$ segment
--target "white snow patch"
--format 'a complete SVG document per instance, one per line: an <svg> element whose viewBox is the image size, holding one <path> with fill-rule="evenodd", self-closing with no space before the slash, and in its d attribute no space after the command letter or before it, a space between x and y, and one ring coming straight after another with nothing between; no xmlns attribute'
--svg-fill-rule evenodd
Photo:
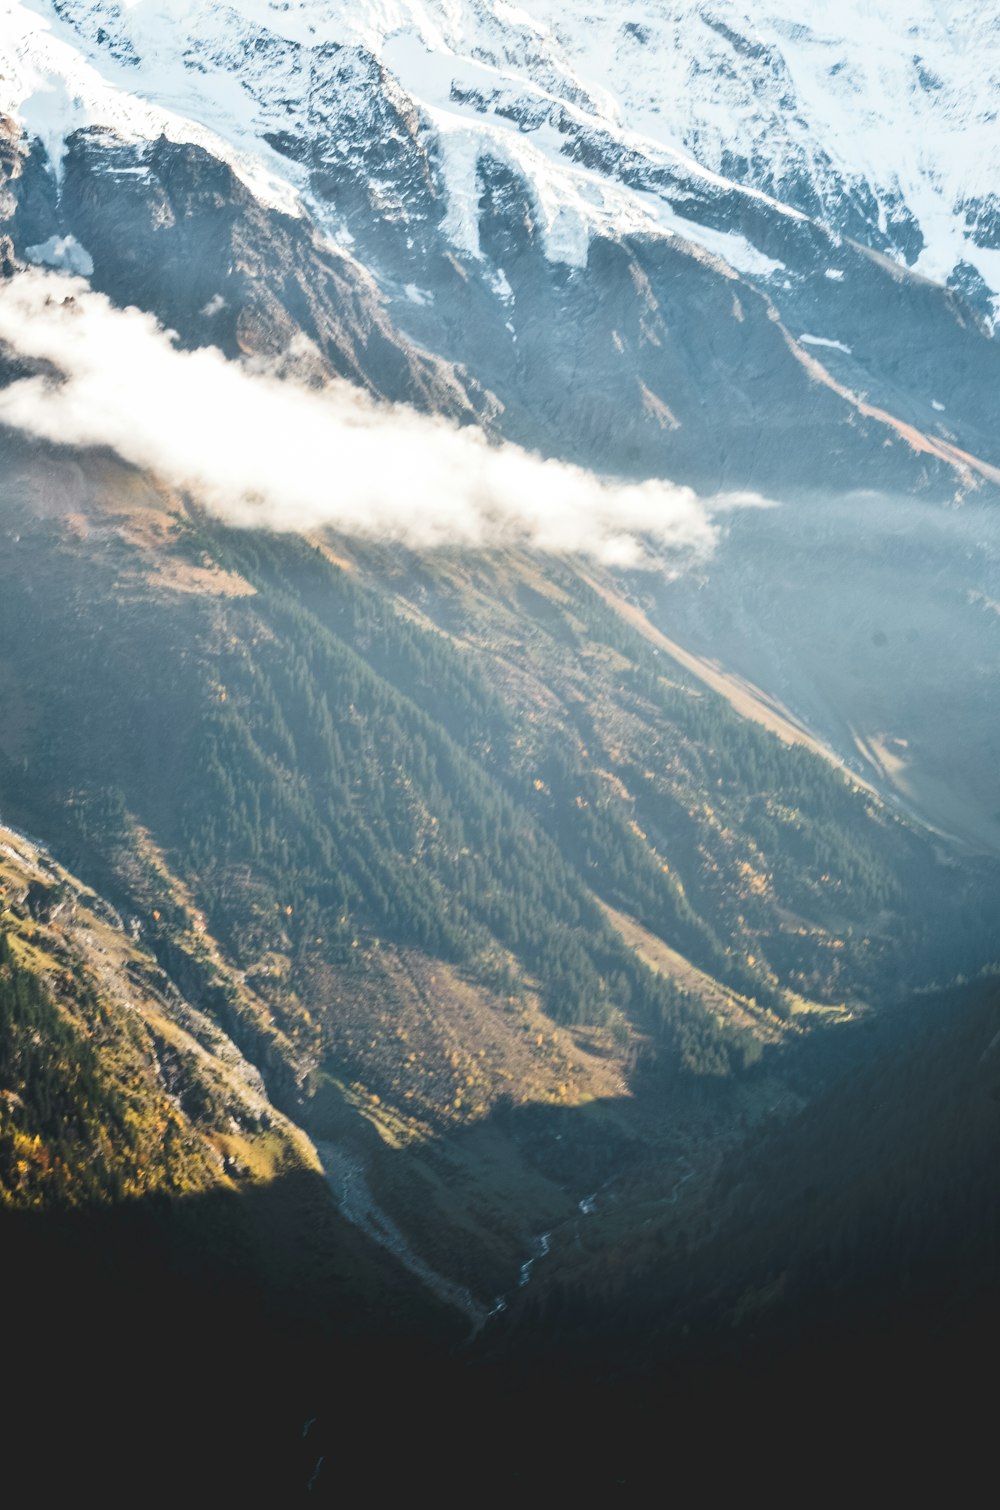
<svg viewBox="0 0 1000 1510"><path fill-rule="evenodd" d="M456 248L475 258L480 258L479 221L478 206L480 194L478 177L479 141L472 133L443 132L441 139L441 163L447 190L448 209L442 223L443 232Z"/></svg>
<svg viewBox="0 0 1000 1510"><path fill-rule="evenodd" d="M739 233L714 230L686 219L676 213L667 201L644 193L638 196L649 208L652 217L660 228L668 233L703 247L738 271L752 277L767 278L785 270L785 264L769 257L761 252Z"/></svg>
<svg viewBox="0 0 1000 1510"><path fill-rule="evenodd" d="M843 269L831 268L827 268L824 273L824 276L831 281L840 282L844 279L844 273Z"/></svg>
<svg viewBox="0 0 1000 1510"><path fill-rule="evenodd" d="M514 302L514 293L503 269L497 268L489 281L493 290L502 301L509 304Z"/></svg>
<svg viewBox="0 0 1000 1510"><path fill-rule="evenodd" d="M89 278L94 270L93 260L86 248L71 235L63 237L54 234L44 242L25 248L25 256L33 263L57 270Z"/></svg>
<svg viewBox="0 0 1000 1510"><path fill-rule="evenodd" d="M803 333L799 338L801 343L808 345L838 350L849 355L853 354L851 347L837 340Z"/></svg>
<svg viewBox="0 0 1000 1510"><path fill-rule="evenodd" d="M532 16L522 9L510 3L506 0L494 0L494 11L499 19L539 34L543 33L544 29Z"/></svg>
<svg viewBox="0 0 1000 1510"><path fill-rule="evenodd" d="M934 410L938 412L945 412L945 405L936 400L932 400L931 403Z"/></svg>
<svg viewBox="0 0 1000 1510"><path fill-rule="evenodd" d="M591 116L573 100L553 92L525 72L514 73L450 50L435 52L417 27L388 36L381 55L411 97L418 101L437 136L448 210L442 227L457 249L479 259L480 162L488 158L504 163L523 179L533 201L539 235L549 260L584 267L593 235L664 231L698 243L749 275L767 277L784 265L765 256L738 234L712 231L693 221L683 221L660 195L627 187L612 174L586 168L566 155L567 136L554 121L567 115L589 129L608 130L612 122ZM704 172L691 158L667 155L683 162L685 169L722 187L733 187L729 181ZM619 122L614 122L615 134L622 135Z"/></svg>
<svg viewBox="0 0 1000 1510"><path fill-rule="evenodd" d="M232 60L229 70L218 66L209 77L185 67L184 54L208 7L199 7L187 0L165 0L161 8L138 1L116 15L115 24L132 38L142 63L134 68L120 64L96 41L88 48L88 40L115 8L99 4L75 8L79 29L44 0L9 0L0 12L0 111L19 122L30 139L39 138L58 177L68 136L78 128L104 126L127 141L150 141L164 134L172 141L194 142L228 163L259 200L289 213L299 214L298 185L289 181L294 165L279 157L259 139L247 108L250 102L238 77L239 59Z"/></svg>
<svg viewBox="0 0 1000 1510"><path fill-rule="evenodd" d="M424 306L432 304L434 300L433 294L428 291L422 290L414 284L411 283L404 286L404 294L408 301L419 306Z"/></svg>

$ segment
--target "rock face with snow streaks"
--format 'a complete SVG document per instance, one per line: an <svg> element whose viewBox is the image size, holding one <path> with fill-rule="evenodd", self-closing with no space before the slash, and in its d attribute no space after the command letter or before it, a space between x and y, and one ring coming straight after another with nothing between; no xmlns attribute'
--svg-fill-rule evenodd
<svg viewBox="0 0 1000 1510"><path fill-rule="evenodd" d="M382 396L491 424L513 439L612 473L671 476L709 490L884 485L949 494L997 480L995 304L1000 290L997 195L1000 136L989 116L1000 58L1000 28L966 2L819 6L806 24L792 2L588 5L537 0L524 9L501 0L191 4L189 0L141 0L131 5L62 0L6 11L0 107L23 133L13 238L20 256L70 234L92 260L97 286L153 310L192 342L295 361L314 378L341 374Z"/></svg>

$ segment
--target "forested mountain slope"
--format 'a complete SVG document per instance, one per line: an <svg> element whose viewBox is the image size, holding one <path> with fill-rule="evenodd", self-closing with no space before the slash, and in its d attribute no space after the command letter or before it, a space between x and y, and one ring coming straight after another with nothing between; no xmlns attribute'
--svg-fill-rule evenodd
<svg viewBox="0 0 1000 1510"><path fill-rule="evenodd" d="M18 1467L139 1500L203 1489L221 1503L384 1495L471 1464L462 1492L507 1482L522 1500L637 1482L646 1463L671 1490L700 1440L714 1462L760 1403L766 1449L817 1379L841 1423L840 1364L873 1359L872 1379L930 1381L993 1314L998 819L996 681L1000 660L995 195L955 148L974 132L988 177L991 32L969 6L848 6L850 25L802 21L783 0L644 8L422 0L350 6L30 0L0 16L0 763L0 978L0 1219ZM113 1360L109 1397L89 1385L95 1359Z"/></svg>
<svg viewBox="0 0 1000 1510"><path fill-rule="evenodd" d="M285 1114L362 1165L422 1258L485 1303L514 1276L533 1234L635 1155L637 1137L680 1141L691 1099L725 1122L785 1084L781 1046L800 1042L814 1022L855 1016L928 981L988 964L995 949L991 864L956 858L890 813L823 757L746 721L640 634L593 575L556 562L544 577L527 557L417 559L404 554L226 531L107 458L60 459L33 448L8 450L0 611L5 646L2 807L126 907L174 982L240 1046ZM506 1134L496 1115L511 1104L539 1108L529 1136ZM456 1203L454 1183L487 1149L492 1176ZM342 1200L345 1165L327 1169Z"/></svg>
<svg viewBox="0 0 1000 1510"><path fill-rule="evenodd" d="M29 841L6 831L0 835L4 918L0 939L3 1030L0 1039L3 1089L0 1186L4 1205L17 1209L90 1206L159 1194L178 1197L209 1189L234 1189L241 1178L266 1181L286 1170L318 1167L307 1141L269 1104L258 1074L210 1020L187 1004L112 908L84 888Z"/></svg>
<svg viewBox="0 0 1000 1510"><path fill-rule="evenodd" d="M141 926L63 868L39 842L0 826L0 1276L6 1296L5 1344L18 1380L7 1396L3 1429L6 1482L13 1489L44 1476L48 1493L99 1480L104 1494L181 1492L197 1467L202 1483L228 1493L269 1483L280 1497L295 1480L289 1470L310 1390L283 1381L288 1367L301 1368L305 1336L319 1349L336 1344L360 1380L377 1353L394 1361L462 1337L456 1315L336 1210L310 1139L274 1107L259 1072L220 1027L216 1015L184 997L143 943ZM161 1461L148 1450L151 1419L168 1445ZM240 1386L203 1377L211 1360ZM88 1369L100 1365L100 1388L84 1384ZM42 1468L56 1431L58 1456Z"/></svg>

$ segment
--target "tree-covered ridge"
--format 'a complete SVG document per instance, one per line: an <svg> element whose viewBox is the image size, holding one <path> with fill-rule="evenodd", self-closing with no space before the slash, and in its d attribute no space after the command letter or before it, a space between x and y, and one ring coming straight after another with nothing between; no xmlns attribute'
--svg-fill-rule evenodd
<svg viewBox="0 0 1000 1510"><path fill-rule="evenodd" d="M215 1025L190 1005L139 942L137 920L128 928L117 913L25 836L0 828L0 1204L16 1209L86 1207L158 1194L177 1196L274 1176L277 1171L311 1164L310 1149L269 1104L259 1077Z"/></svg>
<svg viewBox="0 0 1000 1510"><path fill-rule="evenodd" d="M205 1185L210 1177L208 1163L178 1111L164 1095L156 1096L139 1076L109 1074L108 1059L122 1051L107 1023L107 1012L79 970L62 972L59 1002L38 974L19 963L5 929L0 932L0 1204L19 1207L90 1204L124 1199L159 1190L177 1192Z"/></svg>
<svg viewBox="0 0 1000 1510"><path fill-rule="evenodd" d="M900 820L828 762L802 746L788 746L699 684L615 611L584 575L555 562L544 573L544 594L524 581L527 563L502 563L495 581L484 582L473 567L403 563L370 552L362 557L376 579L456 635L509 713L510 733L493 749L522 795L600 895L687 951L700 965L781 1010L781 987L826 999L883 997L991 960L997 949L992 868L970 862L964 871L926 836ZM523 706L524 686L544 688L549 697L543 719Z"/></svg>
<svg viewBox="0 0 1000 1510"><path fill-rule="evenodd" d="M970 960L988 958L993 923L988 876L955 878L929 842L881 807L828 762L800 746L788 746L735 711L648 643L580 573L550 562L539 592L529 563L421 559L398 552L360 552L375 592L299 542L274 546L229 535L215 544L253 578L294 594L406 696L436 718L444 702L459 739L545 827L586 884L744 991L782 1010L782 985L821 996L872 995L949 974ZM418 609L423 627L391 607L385 588ZM525 696L536 693L545 715ZM431 621L446 632L427 633Z"/></svg>
<svg viewBox="0 0 1000 1510"><path fill-rule="evenodd" d="M360 552L355 572L334 565L325 550L294 537L235 532L187 515L165 522L153 550L135 544L134 521L87 551L44 520L22 528L0 600L0 624L25 716L2 747L1 793L34 827L60 827L59 848L121 888L144 918L165 961L196 907L233 966L261 996L246 1048L308 1088L312 1071L399 1099L415 1092L410 1048L391 1074L380 1046L399 977L391 951L411 951L464 973L496 1014L537 999L554 1023L596 1026L618 1054L661 1078L724 1076L760 1055L760 1042L666 974L653 974L613 927L599 900L639 923L747 1003L788 1018L800 992L829 1001L884 995L887 983L982 962L986 892L973 872L946 871L923 838L877 809L823 761L747 723L660 656L576 573L564 565ZM346 994L371 1004L373 1033L352 1026L350 1054L336 1005ZM187 901L146 866L140 832L163 851ZM237 981L210 999L229 1029L243 993ZM453 1082L447 1114L484 1103ZM506 1091L501 1075L485 1099Z"/></svg>
<svg viewBox="0 0 1000 1510"><path fill-rule="evenodd" d="M570 860L487 764L477 762L416 702L385 678L257 564L261 558L295 556L295 544L265 541L229 546L224 557L255 583L257 594L229 611L247 619L214 666L225 701L200 724L182 816L182 843L211 900L212 921L223 932L228 923L212 886L228 886L241 864L250 865L258 892L263 885L274 899L271 930L260 920L253 941L256 949L311 949L317 936L325 949L344 949L356 929L472 967L500 986L516 986L521 971L538 981L545 1006L555 1021L608 1024L625 1012L653 1036L662 1056L701 1071L725 1071L738 1037L722 1031L677 989L646 971L608 926ZM420 661L423 686L449 684L432 673L435 652L454 671L436 636L420 634L391 615L382 620L382 647L398 625L412 675ZM462 720L461 678L452 675L451 717ZM473 717L494 711L473 679ZM252 625L265 615L270 635L255 633ZM329 596L332 578L320 557Z"/></svg>
<svg viewBox="0 0 1000 1510"><path fill-rule="evenodd" d="M579 895L579 883L629 907L709 968L726 973L763 992L760 979L731 965L724 947L692 909L667 868L635 832L630 813L610 798L606 784L556 736L528 773L521 754L523 713L507 705L477 666L447 639L405 619L391 602L332 567L321 552L293 544L227 536L224 554L268 595L276 588L297 604L288 628L298 644L314 644L318 625L366 659L367 665L425 715L420 736L413 727L403 735L411 751L431 732L442 728L479 762L475 788L455 804L461 811L481 814L494 808L509 840L501 852L494 836L472 830L451 847L452 855L475 856L489 868L490 888L496 899L511 891L515 878L531 879L513 845L534 826L535 865L541 859L551 872L559 856L559 876L544 874L541 893L522 896L522 917L512 936L500 918L490 931L519 955L525 943L525 926L569 887ZM584 894L573 910L571 921L603 932L603 922ZM461 896L483 892L483 880L453 872L447 879L448 890ZM411 834L400 848L428 856L427 834ZM585 991L578 995L577 1020L590 1021L595 1009ZM459 798L452 770L435 797ZM528 968L538 969L539 950L528 944ZM340 697L353 707L352 686ZM312 622L302 615L308 604Z"/></svg>
<svg viewBox="0 0 1000 1510"><path fill-rule="evenodd" d="M31 588L14 576L0 606L3 636L17 649L34 708L29 760L6 766L5 787L34 822L52 823L51 794L61 793L62 851L115 865L117 852L128 845L126 811L165 845L235 961L246 970L270 953L294 959L318 952L334 966L359 933L464 963L499 992L537 989L556 1020L639 1024L662 1071L725 1072L745 1057L742 1036L719 1025L667 981L651 974L610 930L586 888L543 829L489 769L282 588L254 570L255 596L223 600L129 590L121 561L92 561L85 594L73 586L74 566L44 526L24 543L34 564ZM264 986L281 1021L305 1032L306 1012L322 1040L323 1003L307 998L305 968L299 977L266 978ZM280 561L303 553L297 542L263 539L255 548ZM44 596L38 634L24 635L26 601ZM254 566L217 541L216 554L251 571ZM169 922L169 900L151 893L149 906ZM441 637L421 631L415 639L436 651Z"/></svg>
<svg viewBox="0 0 1000 1510"><path fill-rule="evenodd" d="M992 943L988 875L951 860L820 761L752 727L649 647L580 574L563 564L354 550L352 570L330 560L335 543L226 530L183 511L150 519L124 495L121 518L96 508L85 529L56 517L7 516L0 562L0 809L116 903L191 1008L185 1017L162 979L139 1024L88 1037L115 1104L117 1066L129 1066L126 1091L172 1106L207 1179L249 1188L303 1155L288 1132L261 1120L283 1112L313 1137L339 1199L355 1168L425 1261L485 1304L514 1285L534 1234L577 1221L580 1198L612 1181L622 1230L649 1193L668 1203L701 1137L713 1150L700 1175L772 1107L794 1107L817 1003L839 1021L917 978L977 966ZM221 1056L230 1053L264 1078L236 1095ZM196 1166L142 1178L175 1193ZM645 1212L625 1239L630 1251L654 1233ZM215 1056L208 1075L191 1039Z"/></svg>
<svg viewBox="0 0 1000 1510"><path fill-rule="evenodd" d="M761 1049L666 976L653 974L612 928L595 897L635 920L746 1000L787 1017L799 993L828 1001L867 999L982 961L989 929L989 887L939 862L930 844L876 807L826 763L745 721L652 648L582 576L560 563L358 552L358 569L347 572L303 539L228 530L189 515L165 522L152 549L132 517L88 549L45 520L22 526L0 601L0 628L25 717L4 741L3 792L36 827L60 821L60 851L100 867L162 931L186 925L169 897L120 864L135 823L161 846L238 970L253 972L279 1031L337 1076L337 1038L317 983L346 968L354 948L413 948L467 970L498 1002L535 991L554 1022L604 1025L659 1074L725 1074ZM155 590L158 581L180 581L191 562L196 590Z"/></svg>

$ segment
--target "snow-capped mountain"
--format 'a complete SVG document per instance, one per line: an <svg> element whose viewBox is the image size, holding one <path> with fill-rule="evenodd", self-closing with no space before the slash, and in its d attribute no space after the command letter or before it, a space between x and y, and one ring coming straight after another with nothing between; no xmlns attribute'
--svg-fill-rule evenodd
<svg viewBox="0 0 1000 1510"><path fill-rule="evenodd" d="M271 137L295 135L335 153L370 115L372 80L437 143L448 209L446 225L458 250L478 251L476 161L485 154L515 166L531 184L550 257L579 265L593 230L675 229L692 197L724 182L754 191L898 258L935 281L977 282L994 299L1000 290L1000 141L994 102L1000 82L1000 17L968 0L822 3L804 14L791 0L670 5L615 0L597 10L583 0L534 0L527 10L501 0L397 0L393 3L253 0L234 5L199 5L187 0L134 0L125 4L40 0L6 7L1 104L59 155L61 139L76 125L99 124L142 137L158 132L221 149L259 191L286 204L308 185L271 151ZM776 272L767 256L726 236L714 246L744 272Z"/></svg>
<svg viewBox="0 0 1000 1510"><path fill-rule="evenodd" d="M132 228L138 198L149 230L164 224L162 171L170 142L228 164L234 195L317 242L391 319L400 343L433 352L457 373L448 382L494 395L473 403L518 440L609 470L672 475L710 487L868 482L892 471L899 483L997 480L994 317L1000 292L1000 134L992 117L1000 67L1000 20L965 0L857 0L813 6L807 23L790 0L682 4L532 0L525 8L500 0L257 0L206 6L187 0L9 0L0 14L0 111L43 147L61 186L48 225L36 226L20 254L93 272L96 284L170 318L190 340L223 340L210 320L199 333L171 299L156 297L153 243L127 277L118 212L93 213L98 178ZM221 283L196 309L220 309ZM364 364L351 357L332 364L356 376Z"/></svg>

